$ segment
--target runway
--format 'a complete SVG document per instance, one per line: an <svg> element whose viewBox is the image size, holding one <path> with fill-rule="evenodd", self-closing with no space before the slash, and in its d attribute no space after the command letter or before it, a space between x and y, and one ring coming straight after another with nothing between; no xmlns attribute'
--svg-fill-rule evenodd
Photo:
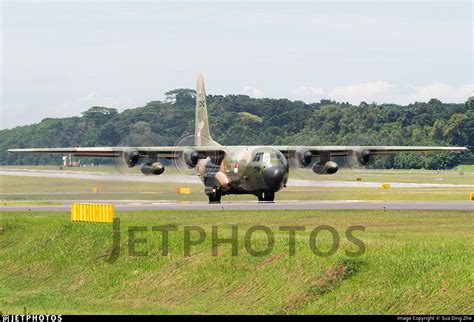
<svg viewBox="0 0 474 322"><path fill-rule="evenodd" d="M336 209L393 210L457 210L474 211L474 202L470 201L378 201L356 200L313 200L309 201L289 200L278 200L274 203L259 203L255 201L224 201L220 204L209 204L203 201L183 202L164 200L93 200L94 194L90 193L91 200L56 200L40 201L43 203L51 201L51 205L31 206L0 206L0 212L43 211L70 211L70 204L74 202L93 203L111 203L115 205L117 211L146 210L206 210L210 211L233 210L287 210ZM199 177L182 176L173 174L157 177L151 177L132 175L118 175L103 173L88 173L73 171L2 169L0 175L15 176L84 179L88 180L152 182L156 183L165 182L200 183ZM371 182L325 181L305 180L293 179L288 182L288 186L340 187L380 187L381 183ZM402 183L391 183L392 188L431 188L474 187L474 185ZM45 194L53 196L54 193L29 193L33 195L40 195ZM56 194L67 195L68 193L59 192ZM69 193L73 195L78 193Z"/></svg>
<svg viewBox="0 0 474 322"><path fill-rule="evenodd" d="M230 202L223 202L220 204L210 204L201 201L189 202L151 201L150 200L132 201L97 200L91 201L81 201L85 203L114 203L116 211L151 210L204 210L211 211L234 210L327 210L331 209L352 210L360 209L365 210L451 210L474 211L474 202L470 201L394 201L389 202L381 201L365 201L349 200L327 201L279 201L272 203L261 203L254 201ZM70 203L73 201L64 201L64 205L28 206L0 206L0 212L19 212L42 211L70 211Z"/></svg>
<svg viewBox="0 0 474 322"><path fill-rule="evenodd" d="M173 174L157 176L129 175L84 172L64 170L60 171L50 170L7 169L0 169L0 175L10 176L37 177L76 179L103 181L142 182L157 183L155 184L174 182L172 183L201 184L200 178L196 176ZM380 188L381 182L338 181L327 181L309 180L295 179L290 177L287 184L288 188L296 186L303 187L317 187L340 188ZM390 184L392 188L474 188L474 184L456 184L434 183L415 183L393 182L382 182Z"/></svg>

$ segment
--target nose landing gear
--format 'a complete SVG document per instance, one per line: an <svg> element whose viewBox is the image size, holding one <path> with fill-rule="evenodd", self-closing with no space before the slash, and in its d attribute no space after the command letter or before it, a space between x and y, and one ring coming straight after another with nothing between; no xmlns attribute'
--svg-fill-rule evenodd
<svg viewBox="0 0 474 322"><path fill-rule="evenodd" d="M275 197L275 193L273 192L264 192L257 194L258 201L261 202L273 202Z"/></svg>
<svg viewBox="0 0 474 322"><path fill-rule="evenodd" d="M213 187L209 194L208 192L209 203L212 204L220 204L221 202L221 198L222 194L221 194L220 190L215 187Z"/></svg>

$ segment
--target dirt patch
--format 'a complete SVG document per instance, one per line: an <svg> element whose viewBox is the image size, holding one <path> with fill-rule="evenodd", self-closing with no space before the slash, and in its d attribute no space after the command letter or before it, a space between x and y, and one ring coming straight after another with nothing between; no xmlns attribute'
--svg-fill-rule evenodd
<svg viewBox="0 0 474 322"><path fill-rule="evenodd" d="M316 298L334 290L340 286L343 281L355 275L365 263L364 261L356 259L344 259L330 267L320 276L312 282L310 282L310 287L302 293L290 298L283 306L280 313L289 313L302 306L307 304L315 298Z"/></svg>
<svg viewBox="0 0 474 322"><path fill-rule="evenodd" d="M287 255L286 253L283 253L276 255L268 259L267 259L258 265L254 268L254 271L257 271L266 267L279 260Z"/></svg>

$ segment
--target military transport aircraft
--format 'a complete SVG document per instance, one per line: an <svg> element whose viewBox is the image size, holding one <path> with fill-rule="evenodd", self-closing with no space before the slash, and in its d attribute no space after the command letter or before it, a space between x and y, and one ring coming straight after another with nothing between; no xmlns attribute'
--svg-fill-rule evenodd
<svg viewBox="0 0 474 322"><path fill-rule="evenodd" d="M204 80L202 74L198 74L197 84L194 145L169 147L159 146L135 147L94 147L9 149L13 153L50 153L71 154L75 156L123 158L128 167L135 167L142 160L148 160L141 165L141 172L146 175L161 175L165 169L161 159L181 160L199 176L205 187L205 193L208 197L210 203L220 203L221 196L231 194L253 194L261 201L273 201L276 193L287 185L290 166L305 168L310 167L317 175L324 175L335 174L338 170L338 165L330 158L338 156L352 156L362 165L367 164L372 156L403 152L467 151L464 147L401 146L223 146L212 139L209 128Z"/></svg>

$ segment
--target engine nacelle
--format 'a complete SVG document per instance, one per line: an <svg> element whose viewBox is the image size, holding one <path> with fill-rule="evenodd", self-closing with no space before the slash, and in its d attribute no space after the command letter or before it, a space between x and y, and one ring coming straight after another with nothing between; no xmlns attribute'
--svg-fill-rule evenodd
<svg viewBox="0 0 474 322"><path fill-rule="evenodd" d="M184 161L188 167L189 169L196 167L197 164L199 160L199 154L197 151L193 150L188 150L184 152Z"/></svg>
<svg viewBox="0 0 474 322"><path fill-rule="evenodd" d="M129 168L131 168L135 166L138 162L140 158L140 153L137 151L132 151L130 152L123 152L122 156L125 162Z"/></svg>
<svg viewBox="0 0 474 322"><path fill-rule="evenodd" d="M312 167L313 172L320 175L335 174L338 170L338 164L332 161L328 161L326 162L315 162Z"/></svg>
<svg viewBox="0 0 474 322"><path fill-rule="evenodd" d="M162 174L165 170L165 168L163 164L159 162L148 162L141 167L141 172L145 175L158 175Z"/></svg>
<svg viewBox="0 0 474 322"><path fill-rule="evenodd" d="M370 158L371 154L369 150L364 150L361 152L357 152L357 159L360 164L365 165L370 161Z"/></svg>
<svg viewBox="0 0 474 322"><path fill-rule="evenodd" d="M312 154L311 152L307 150L302 149L297 151L296 152L296 157L298 164L301 168L307 167L310 163L312 158Z"/></svg>

